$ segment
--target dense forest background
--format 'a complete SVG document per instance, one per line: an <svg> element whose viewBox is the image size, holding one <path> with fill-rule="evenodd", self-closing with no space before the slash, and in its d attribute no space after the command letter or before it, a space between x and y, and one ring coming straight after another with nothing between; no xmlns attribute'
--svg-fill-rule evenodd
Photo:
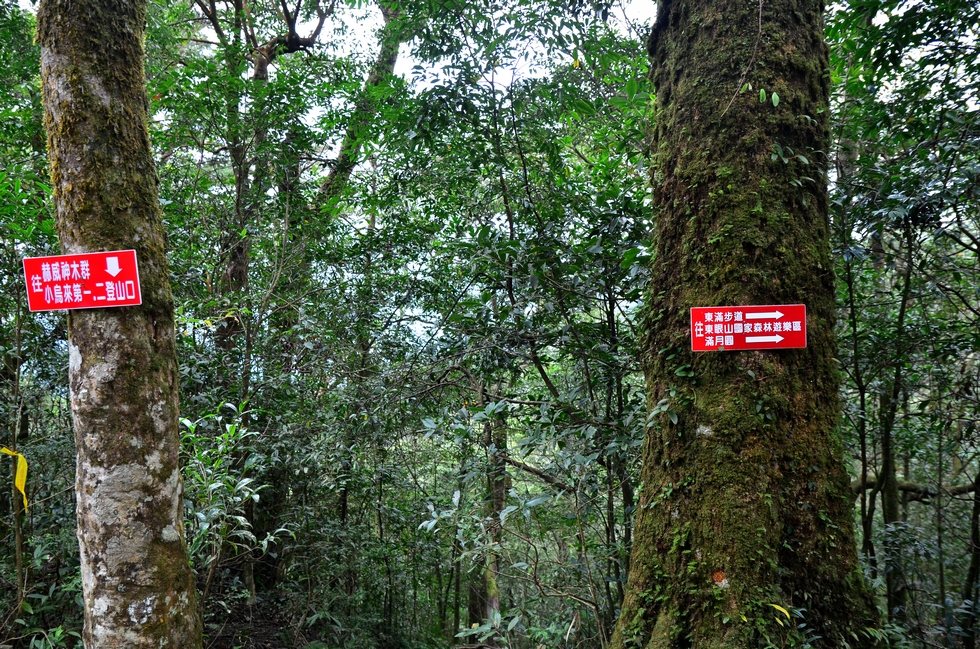
<svg viewBox="0 0 980 649"><path fill-rule="evenodd" d="M489 644L523 647L603 647L611 635L628 573L640 449L648 411L636 351L651 239L649 139L653 114L644 47L653 8L541 0L289 3L152 2L147 44L150 111L177 308L187 537L204 609L206 646L391 648ZM771 158L830 179L839 306L839 358L844 384L842 419L862 561L887 619L881 641L895 647L975 647L980 550L980 9L976 1L855 1L830 5L826 20L833 75L833 149L815 155L775 146ZM28 512L5 476L0 498L0 642L17 647L76 647L81 616L65 315L27 312L20 259L60 252L52 224L33 15L6 0L0 6L0 354L0 442L28 457ZM749 84L717 90L720 104L739 91L776 105L779 95Z"/></svg>

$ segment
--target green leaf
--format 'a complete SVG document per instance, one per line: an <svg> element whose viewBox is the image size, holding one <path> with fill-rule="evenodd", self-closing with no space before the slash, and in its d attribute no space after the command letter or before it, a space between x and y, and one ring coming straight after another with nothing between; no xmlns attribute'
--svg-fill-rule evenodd
<svg viewBox="0 0 980 649"><path fill-rule="evenodd" d="M668 415L672 423L676 425L678 422L678 417L677 413L673 411L668 411Z"/></svg>
<svg viewBox="0 0 980 649"><path fill-rule="evenodd" d="M779 104L779 97L777 93L773 92L771 96L771 100L774 107L777 107Z"/></svg>
<svg viewBox="0 0 980 649"><path fill-rule="evenodd" d="M764 103L766 100L766 92L764 89L760 89L759 94L759 100Z"/></svg>
<svg viewBox="0 0 980 649"><path fill-rule="evenodd" d="M623 258L620 265L621 269L625 270L632 266L634 261L641 251L639 248L633 248L624 252Z"/></svg>
<svg viewBox="0 0 980 649"><path fill-rule="evenodd" d="M577 99L573 101L573 106L576 112L582 117L590 116L595 114L595 109L592 103L586 101L581 99Z"/></svg>

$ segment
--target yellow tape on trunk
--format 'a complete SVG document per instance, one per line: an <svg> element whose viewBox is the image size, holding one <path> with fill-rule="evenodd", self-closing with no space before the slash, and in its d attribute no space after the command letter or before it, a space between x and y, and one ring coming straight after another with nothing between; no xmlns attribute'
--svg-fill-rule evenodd
<svg viewBox="0 0 980 649"><path fill-rule="evenodd" d="M17 465L15 479L15 486L22 494L24 502L25 513L28 508L28 502L26 494L26 481L28 465L26 459L22 454L12 451L5 447L0 447L0 453L16 457L17 459Z"/></svg>

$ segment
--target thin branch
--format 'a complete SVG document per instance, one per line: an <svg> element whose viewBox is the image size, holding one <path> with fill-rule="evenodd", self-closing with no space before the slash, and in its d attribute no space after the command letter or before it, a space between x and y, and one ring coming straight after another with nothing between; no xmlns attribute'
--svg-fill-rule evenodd
<svg viewBox="0 0 980 649"><path fill-rule="evenodd" d="M941 291L955 295L962 303L965 308L966 308L976 316L980 318L980 311L976 307L972 306L965 296L955 289L941 282L936 282L936 285Z"/></svg>
<svg viewBox="0 0 980 649"><path fill-rule="evenodd" d="M903 480L896 480L898 491L910 494L909 501L923 501L939 495L938 491L935 487ZM868 477L863 484L861 480L854 480L851 484L852 493L856 496L865 490L878 488L878 480L874 477ZM976 486L974 482L954 487L942 489L942 493L952 496L974 493Z"/></svg>
<svg viewBox="0 0 980 649"><path fill-rule="evenodd" d="M531 359L547 388L556 401L560 399L560 393L549 376L536 352L533 349L528 352Z"/></svg>
<svg viewBox="0 0 980 649"><path fill-rule="evenodd" d="M508 456L498 455L502 460L514 467L539 478L548 484L568 493L574 493L574 488L557 478L541 470L514 459Z"/></svg>
<svg viewBox="0 0 980 649"><path fill-rule="evenodd" d="M964 227L958 223L961 233L973 241L974 245L971 245L961 240L948 231L945 231L944 234L947 238L951 239L964 248L972 251L976 253L980 252L980 241Z"/></svg>

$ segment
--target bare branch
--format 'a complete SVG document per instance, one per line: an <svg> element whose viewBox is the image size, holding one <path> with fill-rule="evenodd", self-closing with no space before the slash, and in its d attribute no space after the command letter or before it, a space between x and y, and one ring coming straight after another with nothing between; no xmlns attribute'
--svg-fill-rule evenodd
<svg viewBox="0 0 980 649"><path fill-rule="evenodd" d="M938 492L934 486L921 484L902 480L897 480L898 491L909 494L909 501L924 501L936 496ZM862 484L861 479L851 482L851 488L855 497L860 494L862 490L874 489L878 488L878 480L874 477L870 477ZM962 485L942 489L942 493L952 496L962 495L975 492L976 486L974 482Z"/></svg>
<svg viewBox="0 0 980 649"><path fill-rule="evenodd" d="M497 455L508 464L525 472L533 475L539 478L548 484L561 490L570 493L574 492L574 488L570 486L561 480L541 470L514 459L508 456Z"/></svg>

